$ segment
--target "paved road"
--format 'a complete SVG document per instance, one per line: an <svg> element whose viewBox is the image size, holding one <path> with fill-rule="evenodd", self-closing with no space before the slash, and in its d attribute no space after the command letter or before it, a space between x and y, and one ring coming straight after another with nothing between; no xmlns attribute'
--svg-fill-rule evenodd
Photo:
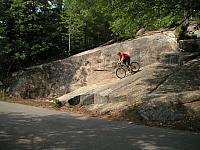
<svg viewBox="0 0 200 150"><path fill-rule="evenodd" d="M39 150L48 149L53 150L158 150L200 150L200 134L175 130L170 130L155 128L141 126L119 122L87 117L82 115L66 113L57 111L16 104L0 102L0 150L25 150L23 149Z"/></svg>

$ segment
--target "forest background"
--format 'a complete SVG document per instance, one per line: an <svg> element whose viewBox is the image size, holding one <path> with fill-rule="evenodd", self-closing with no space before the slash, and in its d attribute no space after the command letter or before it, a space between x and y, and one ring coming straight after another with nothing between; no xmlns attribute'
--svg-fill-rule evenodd
<svg viewBox="0 0 200 150"><path fill-rule="evenodd" d="M66 0L0 0L0 71L0 81L9 76L12 72L24 69L24 68L68 57L83 51L97 47L111 41L119 41L128 39L132 39L136 37L136 33L139 29L144 28L147 30L155 30L161 28L176 28L178 37L186 25L188 20L194 20L198 23L200 23L200 5L199 0L152 0L148 1L144 0Z"/></svg>

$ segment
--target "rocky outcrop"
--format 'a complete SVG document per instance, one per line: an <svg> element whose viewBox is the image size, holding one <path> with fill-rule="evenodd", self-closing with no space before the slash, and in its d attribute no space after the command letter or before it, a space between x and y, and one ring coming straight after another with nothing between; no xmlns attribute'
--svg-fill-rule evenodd
<svg viewBox="0 0 200 150"><path fill-rule="evenodd" d="M187 40L180 40L179 43L180 48L187 52L200 52L200 39L189 39Z"/></svg>
<svg viewBox="0 0 200 150"><path fill-rule="evenodd" d="M200 31L199 26L197 22L193 21L194 22L190 22L188 28L187 26L186 37L191 39L192 38L193 39L200 38Z"/></svg>
<svg viewBox="0 0 200 150"><path fill-rule="evenodd" d="M145 28L141 28L138 32L137 30L136 36L141 36L145 33L146 29Z"/></svg>
<svg viewBox="0 0 200 150"><path fill-rule="evenodd" d="M177 51L177 44L173 32L166 33L159 33L154 35L142 37L134 40L117 43L107 46L101 47L75 55L67 59L56 61L51 63L30 68L20 72L15 73L10 79L10 92L12 95L31 98L40 97L51 97L56 96L60 102L72 105L83 105L89 110L102 114L110 112L118 112L123 111L132 107L143 119L163 122L179 120L183 120L191 116L195 119L200 119L200 53L196 48L194 53L186 49L191 44L185 45L183 52ZM141 66L140 71L134 74L128 74L126 78L122 79L118 79L115 75L115 66L117 59L116 52L121 51L127 52L131 55L132 59L139 62Z"/></svg>
<svg viewBox="0 0 200 150"><path fill-rule="evenodd" d="M138 110L143 117L148 120L164 121L175 120L181 120L185 118L186 116L190 115L193 117L200 114L200 75L199 77L200 69L200 57L199 57L187 62L187 63L180 67L176 67L174 71L168 75L166 75L165 79L152 91L147 95L143 97L141 101L142 101ZM158 80L156 79L155 79L150 82L154 85L154 80ZM159 72L156 76L160 76Z"/></svg>
<svg viewBox="0 0 200 150"><path fill-rule="evenodd" d="M125 78L112 83L100 86L87 86L65 95L59 98L60 101L69 102L73 102L76 98L79 102L75 104L88 105L87 108L92 111L102 114L109 112L117 112L125 110L130 106L134 108L142 118L146 120L164 122L171 121L184 120L190 117L200 119L200 76L198 75L200 70L200 54L181 53L175 53L177 60L178 55L183 60L183 64L178 61L170 61L175 56L171 54L165 58L160 62L152 64L142 68L139 72L133 75L129 76ZM184 62L184 59L189 60ZM165 61L167 57L169 60ZM171 59L170 56L174 56Z"/></svg>
<svg viewBox="0 0 200 150"><path fill-rule="evenodd" d="M164 34L157 34L149 36L142 37L137 39L114 44L107 46L96 48L92 50L86 51L63 60L61 60L46 64L29 68L26 69L26 70L14 73L10 79L9 88L9 93L15 96L19 96L25 98L49 97L60 96L85 86L94 84L99 85L110 83L116 80L114 72L114 65L118 59L116 54L120 51L129 53L133 60L139 62L141 66L146 66L153 63L157 62L163 52L176 51L177 45L174 34L171 32Z"/></svg>

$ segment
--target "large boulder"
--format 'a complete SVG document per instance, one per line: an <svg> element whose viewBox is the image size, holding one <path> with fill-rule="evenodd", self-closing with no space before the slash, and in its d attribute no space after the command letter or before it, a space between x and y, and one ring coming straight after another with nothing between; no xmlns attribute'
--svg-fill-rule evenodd
<svg viewBox="0 0 200 150"><path fill-rule="evenodd" d="M169 121L178 121L189 120L187 118L200 119L200 76L198 75L200 72L200 58L199 54L180 53L179 55L176 52L174 55L170 54L169 56L163 57L164 61L158 62L144 67L137 73L120 80L116 80L115 82L104 85L99 86L95 85L91 86L86 86L65 95L59 97L59 100L63 102L68 102L71 104L78 99L78 104L83 105L88 109L102 114L110 112L119 112L127 109L131 107L144 119L150 121L168 122ZM183 61L183 64L176 60L178 56L180 56L179 59ZM174 58L175 60L171 62L172 58ZM170 60L166 61L167 57Z"/></svg>
<svg viewBox="0 0 200 150"><path fill-rule="evenodd" d="M198 51L194 53L177 51L177 44L173 33L162 33L143 37L133 40L127 41L93 49L73 56L66 59L53 62L48 64L32 67L20 72L14 73L10 80L10 94L17 96L34 98L39 97L48 97L57 96L60 101L74 105L78 104L83 105L90 110L101 113L107 113L107 112L128 110L131 106L143 119L147 120L163 122L179 120L185 120L189 117L193 117L194 119L200 119L200 64L200 54ZM138 61L142 67L139 72L133 75L129 74L125 79L117 79L115 76L114 65L118 59L116 53L120 51L128 52L131 55L132 59Z"/></svg>
<svg viewBox="0 0 200 150"><path fill-rule="evenodd" d="M116 62L118 58L116 54L120 51L129 53L133 60L139 62L141 66L146 66L154 63L159 61L161 53L176 51L177 47L177 43L173 32L168 32L164 34L160 33L149 36L145 36L134 40L130 40L102 47L100 47L77 54L68 58L50 63L32 67L15 73L10 77L9 82L10 80L8 92L12 95L27 98L49 97L60 96L73 91L81 87L95 84L100 85L110 83L116 80L113 67Z"/></svg>
<svg viewBox="0 0 200 150"><path fill-rule="evenodd" d="M78 104L83 105L90 105L86 107L93 111L101 113L105 113L114 111L118 111L127 109L127 106L138 106L135 109L141 117L147 120L163 122L181 120L185 120L189 117L200 119L200 76L197 75L200 73L200 53L173 52L161 54L160 61L144 67L138 72L123 79L119 79L114 82L107 84L99 86L100 85L86 86L81 88L58 98L61 102L70 102L70 104L78 99Z"/></svg>

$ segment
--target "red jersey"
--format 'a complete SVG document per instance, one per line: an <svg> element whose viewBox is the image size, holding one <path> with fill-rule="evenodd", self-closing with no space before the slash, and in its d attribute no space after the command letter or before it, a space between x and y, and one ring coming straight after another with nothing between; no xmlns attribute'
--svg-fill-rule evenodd
<svg viewBox="0 0 200 150"><path fill-rule="evenodd" d="M120 59L123 58L127 59L125 58L130 58L130 56L129 55L125 53L122 53L119 55Z"/></svg>

